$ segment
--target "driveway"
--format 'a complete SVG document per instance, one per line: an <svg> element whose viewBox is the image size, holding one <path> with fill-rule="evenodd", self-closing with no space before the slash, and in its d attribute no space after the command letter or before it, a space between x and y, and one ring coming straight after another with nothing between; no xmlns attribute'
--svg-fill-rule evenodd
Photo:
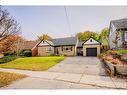
<svg viewBox="0 0 127 95"><path fill-rule="evenodd" d="M53 72L68 73L82 74L93 75L98 75L105 76L107 75L105 71L104 67L101 61L96 57L67 57L65 60L58 64L48 70L48 71Z"/></svg>

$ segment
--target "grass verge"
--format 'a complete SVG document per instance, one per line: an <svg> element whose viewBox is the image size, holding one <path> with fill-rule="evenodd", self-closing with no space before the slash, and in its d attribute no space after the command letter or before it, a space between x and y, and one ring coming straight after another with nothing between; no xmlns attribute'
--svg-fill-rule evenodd
<svg viewBox="0 0 127 95"><path fill-rule="evenodd" d="M10 84L14 81L18 80L19 79L20 79L27 77L24 75L11 73L4 72L0 72L0 87L2 87Z"/></svg>

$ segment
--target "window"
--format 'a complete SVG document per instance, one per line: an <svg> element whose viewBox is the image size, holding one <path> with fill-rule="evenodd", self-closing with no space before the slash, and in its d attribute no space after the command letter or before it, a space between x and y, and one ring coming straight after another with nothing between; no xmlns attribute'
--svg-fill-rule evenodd
<svg viewBox="0 0 127 95"><path fill-rule="evenodd" d="M72 51L72 47L71 46L69 47L63 47L63 51Z"/></svg>
<svg viewBox="0 0 127 95"><path fill-rule="evenodd" d="M127 31L125 31L125 41L127 41Z"/></svg>
<svg viewBox="0 0 127 95"><path fill-rule="evenodd" d="M53 47L46 47L46 51L50 52L51 51L53 50Z"/></svg>

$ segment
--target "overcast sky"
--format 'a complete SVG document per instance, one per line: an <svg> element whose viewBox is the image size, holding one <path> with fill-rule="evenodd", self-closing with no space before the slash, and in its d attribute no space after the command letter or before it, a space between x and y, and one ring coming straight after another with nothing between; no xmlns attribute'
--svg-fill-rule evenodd
<svg viewBox="0 0 127 95"><path fill-rule="evenodd" d="M73 36L78 32L82 31L89 30L93 31L98 32L105 27L109 27L110 20L117 19L126 18L127 16L127 7L123 6L120 7L116 6L112 7L106 6L107 7L99 6L66 6L66 8L67 12L66 12L65 11L65 7L61 6L5 6L5 7L16 20L20 23L22 30L22 36L29 40L34 40L38 38L36 37L42 34L49 34L51 37L56 38L62 37ZM67 17L66 14L66 13L67 13Z"/></svg>

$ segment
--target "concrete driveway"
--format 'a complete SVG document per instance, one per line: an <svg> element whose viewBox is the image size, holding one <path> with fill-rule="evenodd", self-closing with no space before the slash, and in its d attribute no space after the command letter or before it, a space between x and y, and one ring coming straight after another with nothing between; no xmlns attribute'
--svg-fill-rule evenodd
<svg viewBox="0 0 127 95"><path fill-rule="evenodd" d="M105 76L107 75L105 71L104 67L100 60L96 57L67 57L65 60L58 64L48 70L48 71L53 72L68 73L82 74L93 75L100 75Z"/></svg>

